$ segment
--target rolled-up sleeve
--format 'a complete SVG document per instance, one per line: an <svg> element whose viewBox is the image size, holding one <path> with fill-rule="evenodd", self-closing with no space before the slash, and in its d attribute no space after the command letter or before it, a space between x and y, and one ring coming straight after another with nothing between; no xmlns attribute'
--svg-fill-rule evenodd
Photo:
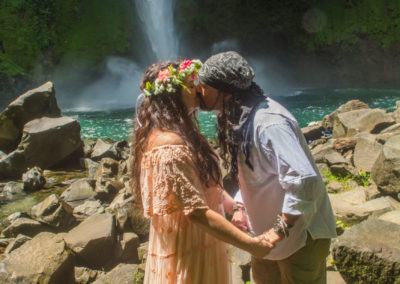
<svg viewBox="0 0 400 284"><path fill-rule="evenodd" d="M317 176L295 133L290 125L286 124L277 124L263 128L259 133L259 137L263 151L269 162L271 170L278 176L280 185L285 192L283 204L282 213L297 215L309 213L316 211L316 204L312 190L314 188L309 184L314 182L314 180Z"/></svg>

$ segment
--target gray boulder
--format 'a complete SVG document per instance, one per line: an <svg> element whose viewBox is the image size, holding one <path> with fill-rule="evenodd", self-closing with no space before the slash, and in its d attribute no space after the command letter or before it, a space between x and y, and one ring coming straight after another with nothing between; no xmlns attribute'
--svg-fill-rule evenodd
<svg viewBox="0 0 400 284"><path fill-rule="evenodd" d="M82 150L83 143L80 134L80 126L77 120L70 117L66 117L52 118L45 117L28 122L24 128L24 133L19 148L23 149L26 160L27 167L38 166L46 169L59 163L75 152Z"/></svg>
<svg viewBox="0 0 400 284"><path fill-rule="evenodd" d="M61 112L57 105L54 88L52 82L47 82L41 86L25 93L9 104L7 108L0 114L0 150L8 153L16 148L21 138L24 125L31 120L45 116L50 117L57 117L61 116Z"/></svg>
<svg viewBox="0 0 400 284"><path fill-rule="evenodd" d="M396 210L390 211L380 216L379 219L386 221L395 223L396 224L400 225L400 209Z"/></svg>
<svg viewBox="0 0 400 284"><path fill-rule="evenodd" d="M98 139L94 147L93 148L91 155L91 159L95 161L99 161L104 158L110 158L115 160L119 160L119 155L117 150L115 146L100 139Z"/></svg>
<svg viewBox="0 0 400 284"><path fill-rule="evenodd" d="M392 137L384 144L381 152L372 168L371 173L372 178L378 187L381 191L387 194L396 194L400 193L400 134Z"/></svg>
<svg viewBox="0 0 400 284"><path fill-rule="evenodd" d="M20 178L22 173L27 169L27 165L25 157L23 150L17 149L8 155L4 158L0 160L0 177L10 178L12 177L16 178Z"/></svg>
<svg viewBox="0 0 400 284"><path fill-rule="evenodd" d="M122 238L118 243L117 247L115 251L115 256L118 262L129 263L138 263L138 248L140 244L140 242L139 238L135 233L131 232L127 232L123 233Z"/></svg>
<svg viewBox="0 0 400 284"><path fill-rule="evenodd" d="M338 114L354 110L363 109L369 109L368 105L363 102L359 100L352 100L342 105L336 110L330 114L326 115L323 119L322 122L322 126L327 129L332 129L334 125L334 122L337 117Z"/></svg>
<svg viewBox="0 0 400 284"><path fill-rule="evenodd" d="M371 172L372 168L380 153L382 149L382 145L375 141L375 136L370 134L364 133L357 135L357 143L355 147L353 158L355 167L359 170L366 172Z"/></svg>
<svg viewBox="0 0 400 284"><path fill-rule="evenodd" d="M6 183L2 189L0 193L0 200L13 200L15 197L23 194L23 184L19 182L9 181L11 182Z"/></svg>
<svg viewBox="0 0 400 284"><path fill-rule="evenodd" d="M79 221L81 221L93 215L98 214L104 213L105 211L104 207L101 204L99 200L86 200L84 203L77 206L73 209L73 214L75 218Z"/></svg>
<svg viewBox="0 0 400 284"><path fill-rule="evenodd" d="M61 195L61 199L62 199L72 207L75 207L82 204L87 200L89 199L93 199L96 195L95 188L95 182L97 182L93 179L83 178L85 179L80 179L72 183Z"/></svg>
<svg viewBox="0 0 400 284"><path fill-rule="evenodd" d="M33 237L39 233L45 231L51 231L52 229L44 224L35 220L23 217L22 218L18 218L2 231L1 236L6 238L15 237L20 234L26 235L30 237Z"/></svg>
<svg viewBox="0 0 400 284"><path fill-rule="evenodd" d="M338 114L334 121L334 125L332 133L334 138L345 137L345 136L349 137L354 136L358 133L362 132L373 133L371 134L378 133L383 129L395 123L392 117L383 110L379 109L360 109Z"/></svg>
<svg viewBox="0 0 400 284"><path fill-rule="evenodd" d="M113 215L109 214L97 214L89 217L80 224L65 235L64 239L68 247L77 254L78 258L89 267L101 267L107 264L113 254L116 241L115 228L115 221Z"/></svg>
<svg viewBox="0 0 400 284"><path fill-rule="evenodd" d="M46 180L43 176L43 170L38 167L32 167L34 168L28 170L27 172L23 174L22 178L23 182L23 189L26 191L33 191L41 189L46 184Z"/></svg>
<svg viewBox="0 0 400 284"><path fill-rule="evenodd" d="M65 230L71 227L75 222L72 213L73 209L65 202L59 198L56 194L52 194L43 201L36 205L32 207L31 212L33 217L40 221L60 230Z"/></svg>
<svg viewBox="0 0 400 284"><path fill-rule="evenodd" d="M126 284L139 283L143 283L144 275L144 269L143 265L133 264L120 264L104 276L97 280L94 284L106 284L111 283Z"/></svg>
<svg viewBox="0 0 400 284"><path fill-rule="evenodd" d="M318 139L321 138L322 134L322 132L324 129L319 123L318 125L308 126L301 129L303 134L305 137L306 141L313 141Z"/></svg>
<svg viewBox="0 0 400 284"><path fill-rule="evenodd" d="M371 218L345 231L332 245L333 256L336 266L346 283L400 283L400 226L392 223L376 219Z"/></svg>
<svg viewBox="0 0 400 284"><path fill-rule="evenodd" d="M19 283L64 284L73 283L73 276L74 256L68 249L67 250L61 234L57 235L44 231L31 240L26 242L22 246L8 254L4 260L0 264L0 283Z"/></svg>
<svg viewBox="0 0 400 284"><path fill-rule="evenodd" d="M24 244L26 242L32 239L32 238L29 237L21 234L19 234L13 241L9 243L9 244L5 250L5 254L9 254L10 253L14 250L18 248Z"/></svg>
<svg viewBox="0 0 400 284"><path fill-rule="evenodd" d="M104 276L105 272L97 270L93 270L85 267L75 267L74 270L74 276L75 280L74 284L88 284L92 283L98 279L99 278Z"/></svg>

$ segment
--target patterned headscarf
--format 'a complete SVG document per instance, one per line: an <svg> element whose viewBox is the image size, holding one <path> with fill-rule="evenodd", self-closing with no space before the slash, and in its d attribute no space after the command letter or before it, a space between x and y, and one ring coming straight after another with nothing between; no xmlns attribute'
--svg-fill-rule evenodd
<svg viewBox="0 0 400 284"><path fill-rule="evenodd" d="M231 93L243 91L247 89L251 86L254 75L254 71L245 59L236 52L231 51L216 54L210 57L203 65L198 74L201 80L206 84L212 87L220 90L224 92Z"/></svg>

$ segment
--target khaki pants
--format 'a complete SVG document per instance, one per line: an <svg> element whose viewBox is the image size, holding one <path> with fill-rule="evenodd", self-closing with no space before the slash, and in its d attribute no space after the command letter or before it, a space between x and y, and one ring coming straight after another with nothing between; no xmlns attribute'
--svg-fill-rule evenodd
<svg viewBox="0 0 400 284"><path fill-rule="evenodd" d="M313 240L308 233L306 244L305 246L286 259L275 261L263 259L252 258L252 269L253 281L257 284L279 284L283 283L288 284L298 284L302 283L313 284L326 284L326 258L329 253L330 243L330 239L319 239Z"/></svg>

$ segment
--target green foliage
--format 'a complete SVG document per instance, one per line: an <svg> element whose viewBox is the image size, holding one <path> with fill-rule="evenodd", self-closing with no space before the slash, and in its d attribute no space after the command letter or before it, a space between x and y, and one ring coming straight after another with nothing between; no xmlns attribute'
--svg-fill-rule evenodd
<svg viewBox="0 0 400 284"><path fill-rule="evenodd" d="M350 229L351 227L350 225L346 224L342 221L341 220L337 220L336 223L336 225L344 229L345 230Z"/></svg>
<svg viewBox="0 0 400 284"><path fill-rule="evenodd" d="M365 187L367 187L372 184L371 174L367 172L360 171L359 170L358 175L352 175L348 173L347 175L343 177L334 175L328 170L324 170L323 169L322 174L326 178L326 182L324 183L328 184L334 181L336 181L340 183L344 186L346 190L348 190L352 189L352 187L350 183L349 185L349 181L354 181L359 185Z"/></svg>

